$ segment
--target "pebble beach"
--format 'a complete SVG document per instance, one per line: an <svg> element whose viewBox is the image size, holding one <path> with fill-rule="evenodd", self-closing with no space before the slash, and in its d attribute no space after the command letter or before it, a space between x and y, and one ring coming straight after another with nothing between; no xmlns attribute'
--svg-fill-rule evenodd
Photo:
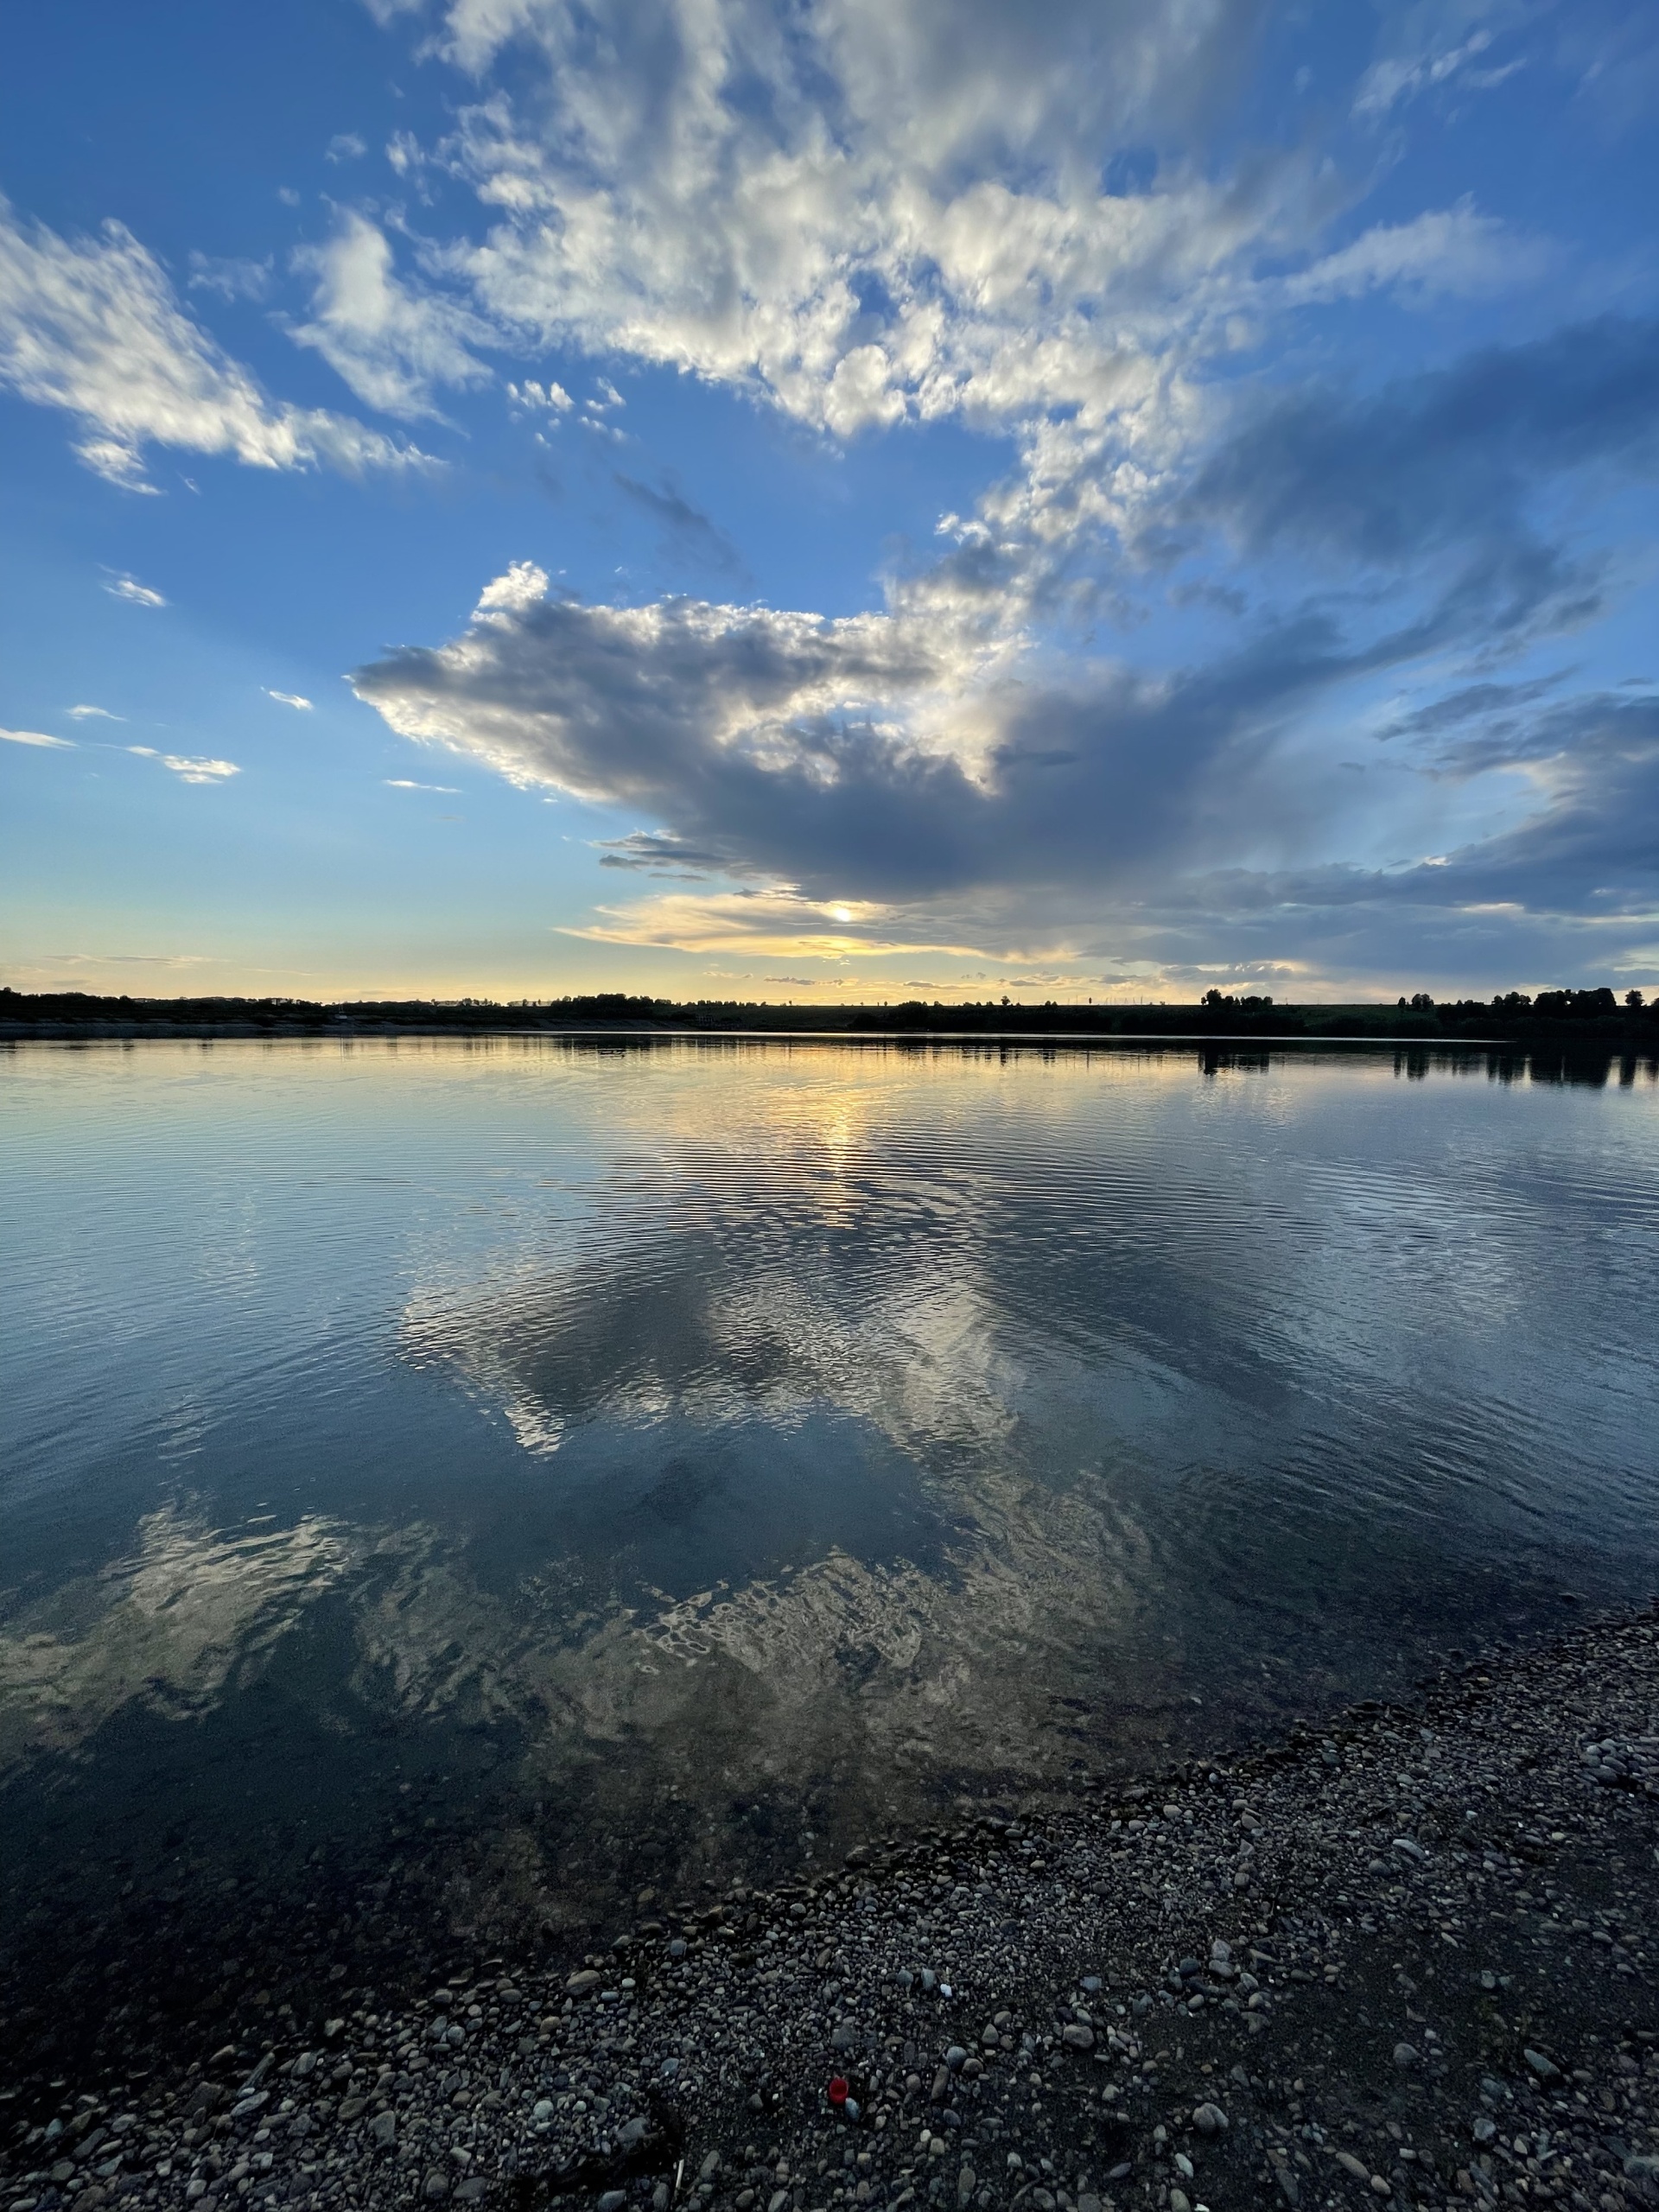
<svg viewBox="0 0 1659 2212"><path fill-rule="evenodd" d="M164 2207L389 2208L451 2202L615 2212L1224 2212L1224 2208L1568 2204L1605 2212L1659 2201L1659 1623L1650 1614L1589 1625L1547 1647L1446 1671L1408 1703L1362 1706L1243 1755L1132 1777L1081 1774L1064 1806L865 1838L836 1866L759 1891L740 1879L691 1897L645 1890L626 1920L575 1956L527 1942L476 1957L410 1958L364 1989L341 1967L269 2005L155 2048L107 2032L98 2063L47 2075L27 2063L41 1992L6 2024L14 2079L0 2088L0 2212Z"/></svg>

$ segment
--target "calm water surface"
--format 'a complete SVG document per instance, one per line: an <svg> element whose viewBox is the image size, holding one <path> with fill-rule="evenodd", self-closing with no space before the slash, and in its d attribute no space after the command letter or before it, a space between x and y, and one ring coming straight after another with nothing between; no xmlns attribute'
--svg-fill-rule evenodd
<svg viewBox="0 0 1659 2212"><path fill-rule="evenodd" d="M714 1854L821 1858L874 1814L1052 1786L1076 1764L1230 1738L1400 1683L1445 1653L1649 1593L1659 1574L1659 1085L1547 1084L1474 1056L1326 1055L696 1043L606 1046L547 1040L24 1046L3 1058L6 1387L0 1409L0 1839L25 1885L86 1854L112 1876L156 1853L302 1853L343 1833L465 1835L552 1925L605 1885Z"/></svg>

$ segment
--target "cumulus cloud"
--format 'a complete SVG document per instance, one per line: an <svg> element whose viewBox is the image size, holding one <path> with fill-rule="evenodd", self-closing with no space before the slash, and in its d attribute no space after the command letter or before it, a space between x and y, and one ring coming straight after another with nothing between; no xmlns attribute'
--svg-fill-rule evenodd
<svg viewBox="0 0 1659 2212"><path fill-rule="evenodd" d="M1350 949L1429 923L1478 937L1474 909L1592 913L1591 855L1600 855L1603 918L1649 895L1655 778L1651 700L1558 699L1564 676L1462 680L1372 726L1388 756L1344 763L1320 753L1308 730L1358 685L1554 628L1595 599L1591 570L1531 526L1553 484L1616 468L1624 482L1659 460L1659 326L1610 319L1356 395L1317 389L1253 405L1166 507L1187 533L1223 532L1257 569L1282 556L1344 580L1370 569L1379 588L1301 597L1230 648L1157 671L1066 650L984 609L955 570L893 587L885 612L834 620L802 612L681 599L597 607L550 593L544 573L522 563L487 586L468 626L447 645L406 648L355 672L355 688L401 734L482 761L512 781L639 811L651 825L601 842L602 866L681 882L723 877L739 887L666 890L599 911L588 931L605 942L829 961L886 952L1051 961L1109 957L1191 968L1230 933L1255 960L1298 957L1324 927ZM1348 842L1357 857L1307 869L1305 851Z"/></svg>
<svg viewBox="0 0 1659 2212"><path fill-rule="evenodd" d="M1262 747L1298 706L1356 664L1329 624L1310 617L1211 668L1154 677L1109 663L1058 670L913 611L829 620L801 613L675 599L638 608L594 607L548 595L546 577L523 563L487 588L467 630L447 646L405 649L354 673L353 685L401 734L480 760L512 781L650 811L667 832L625 839L613 856L621 866L709 868L784 882L810 899L889 902L1001 888L1129 883L1219 831L1227 780L1247 777Z"/></svg>
<svg viewBox="0 0 1659 2212"><path fill-rule="evenodd" d="M471 342L487 341L491 334L474 315L452 301L404 283L394 272L392 247L384 232L360 213L345 211L332 239L296 252L294 266L314 280L313 320L291 331L296 341L319 352L359 398L385 413L408 419L435 416L435 389L486 382L491 372L467 350Z"/></svg>
<svg viewBox="0 0 1659 2212"><path fill-rule="evenodd" d="M79 425L74 450L86 466L123 490L153 493L143 454L149 445L232 457L246 466L283 470L326 464L349 471L415 466L424 458L348 417L276 402L184 311L162 267L124 225L107 222L98 237L67 239L42 225L23 222L0 200L0 383L33 404L60 409Z"/></svg>
<svg viewBox="0 0 1659 2212"><path fill-rule="evenodd" d="M757 0L611 0L579 10L563 0L451 0L436 46L477 87L449 138L402 162L441 166L477 194L489 227L423 250L429 286L417 311L467 358L486 340L671 367L750 397L833 440L950 420L1009 439L1016 464L963 520L953 586L1002 601L1005 628L1062 611L1092 617L1122 598L1109 571L1124 539L1140 539L1226 417L1216 371L1286 315L1384 293L1414 308L1533 283L1552 264L1547 242L1520 236L1467 200L1363 231L1333 252L1324 243L1364 193L1312 144L1216 160L1214 125L1251 79L1265 10L1254 0L1130 0L1111 9L1062 0L1033 16L1001 0L972 0L944 18L921 0L828 0L788 20ZM1456 74L1497 35L1485 28L1376 78L1368 98L1379 111L1403 98L1412 71ZM693 550L674 489L631 468L617 486L637 506L655 505L671 559ZM445 375L401 363L359 394L417 412ZM515 406L563 412L562 386L509 385ZM595 435L610 436L611 387L575 413ZM363 350L331 337L343 373L358 374ZM736 564L705 536L697 555Z"/></svg>
<svg viewBox="0 0 1659 2212"><path fill-rule="evenodd" d="M676 599L641 607L590 607L549 594L545 574L523 563L486 588L467 633L444 648L410 648L353 674L354 688L403 734L480 759L516 784L551 785L582 797L650 806L707 847L745 865L777 868L784 818L792 811L810 840L810 819L843 816L848 831L868 841L871 868L881 833L867 818L875 785L920 829L930 804L964 792L974 740L972 713L937 714L997 664L969 638L927 624L874 614L830 620L812 614ZM896 842L907 833L896 817L886 835Z"/></svg>
<svg viewBox="0 0 1659 2212"><path fill-rule="evenodd" d="M1524 346L1491 349L1366 395L1309 389L1253 407L1165 508L1179 533L1224 532L1256 568L1281 553L1345 579L1368 567L1391 589L1341 606L1309 595L1230 649L1161 672L1061 652L1007 621L1006 595L982 603L956 566L893 589L886 612L830 620L807 613L673 598L639 607L592 607L550 594L544 572L522 563L487 586L467 631L438 648L409 647L355 673L357 690L402 734L480 760L510 779L646 812L652 828L612 848L610 864L655 871L697 868L789 882L811 895L896 899L1043 885L1129 886L1173 861L1199 869L1332 802L1301 761L1298 800L1266 768L1308 709L1345 684L1447 649L1548 632L1595 605L1594 569L1532 528L1535 499L1567 474L1651 469L1659 460L1659 323L1607 318Z"/></svg>
<svg viewBox="0 0 1659 2212"><path fill-rule="evenodd" d="M957 414L983 423L1081 409L1090 429L1154 397L1152 362L1173 328L1206 312L1209 277L1283 230L1307 180L1294 162L1261 178L1248 200L1178 167L1148 192L1102 194L1087 159L1141 102L1138 125L1167 113L1248 40L1249 10L1217 3L1185 10L1060 5L1014 34L1008 10L982 6L944 42L915 10L827 7L785 41L766 10L664 4L609 20L602 41L562 6L516 10L513 29L542 45L554 114L530 127L499 92L467 112L448 159L500 219L480 245L455 245L446 258L493 321L550 342L671 365L761 395L797 418L836 435ZM485 67L507 26L485 9L456 10L453 52L469 67Z"/></svg>
<svg viewBox="0 0 1659 2212"><path fill-rule="evenodd" d="M544 385L536 378L527 378L520 383L508 382L505 387L509 398L517 407L528 410L544 410L555 419L571 410L574 404L570 396L558 382L550 379Z"/></svg>

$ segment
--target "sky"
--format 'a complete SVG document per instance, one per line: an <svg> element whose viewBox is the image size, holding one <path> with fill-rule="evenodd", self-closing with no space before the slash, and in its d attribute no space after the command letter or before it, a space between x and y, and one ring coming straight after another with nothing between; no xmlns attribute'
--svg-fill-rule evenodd
<svg viewBox="0 0 1659 2212"><path fill-rule="evenodd" d="M1283 4L1207 0L290 0L281 9L61 3L14 16L0 104L1 979L22 989L517 998L618 988L687 998L1181 1000L1213 987L1294 1000L1659 983L1659 12L1622 0Z"/></svg>

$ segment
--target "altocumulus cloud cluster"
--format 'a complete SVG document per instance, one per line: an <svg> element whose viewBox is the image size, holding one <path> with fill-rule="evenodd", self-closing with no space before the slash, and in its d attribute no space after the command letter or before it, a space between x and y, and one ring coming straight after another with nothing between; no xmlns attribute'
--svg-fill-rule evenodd
<svg viewBox="0 0 1659 2212"><path fill-rule="evenodd" d="M1643 669L1589 646L1644 593L1659 443L1659 331L1649 270L1585 259L1471 190L1370 213L1421 122L1432 129L1546 79L1616 137L1630 84L1656 79L1654 40L1625 8L1384 7L1366 50L1344 48L1315 106L1291 114L1284 15L1255 0L966 1L454 0L445 9L374 0L389 39L410 35L454 87L448 129L394 138L385 157L414 221L346 200L289 269L309 305L284 325L372 414L430 424L493 382L552 426L580 417L549 366L583 359L609 380L587 415L610 435L629 370L675 370L832 446L952 430L982 439L984 475L923 550L871 550L876 608L778 607L745 594L581 600L527 559L486 577L464 625L364 663L352 683L399 735L637 818L601 855L619 888L588 933L624 944L837 957L861 949L1040 958L1103 982L1207 970L1514 977L1659 966L1659 709ZM0 232L5 378L25 396L70 412L86 462L118 485L143 486L146 447L169 443L269 467L427 468L402 431L275 401L221 349L125 231L70 241L8 216ZM677 491L619 469L618 488L737 579L745 563ZM264 289L204 264L203 290Z"/></svg>

